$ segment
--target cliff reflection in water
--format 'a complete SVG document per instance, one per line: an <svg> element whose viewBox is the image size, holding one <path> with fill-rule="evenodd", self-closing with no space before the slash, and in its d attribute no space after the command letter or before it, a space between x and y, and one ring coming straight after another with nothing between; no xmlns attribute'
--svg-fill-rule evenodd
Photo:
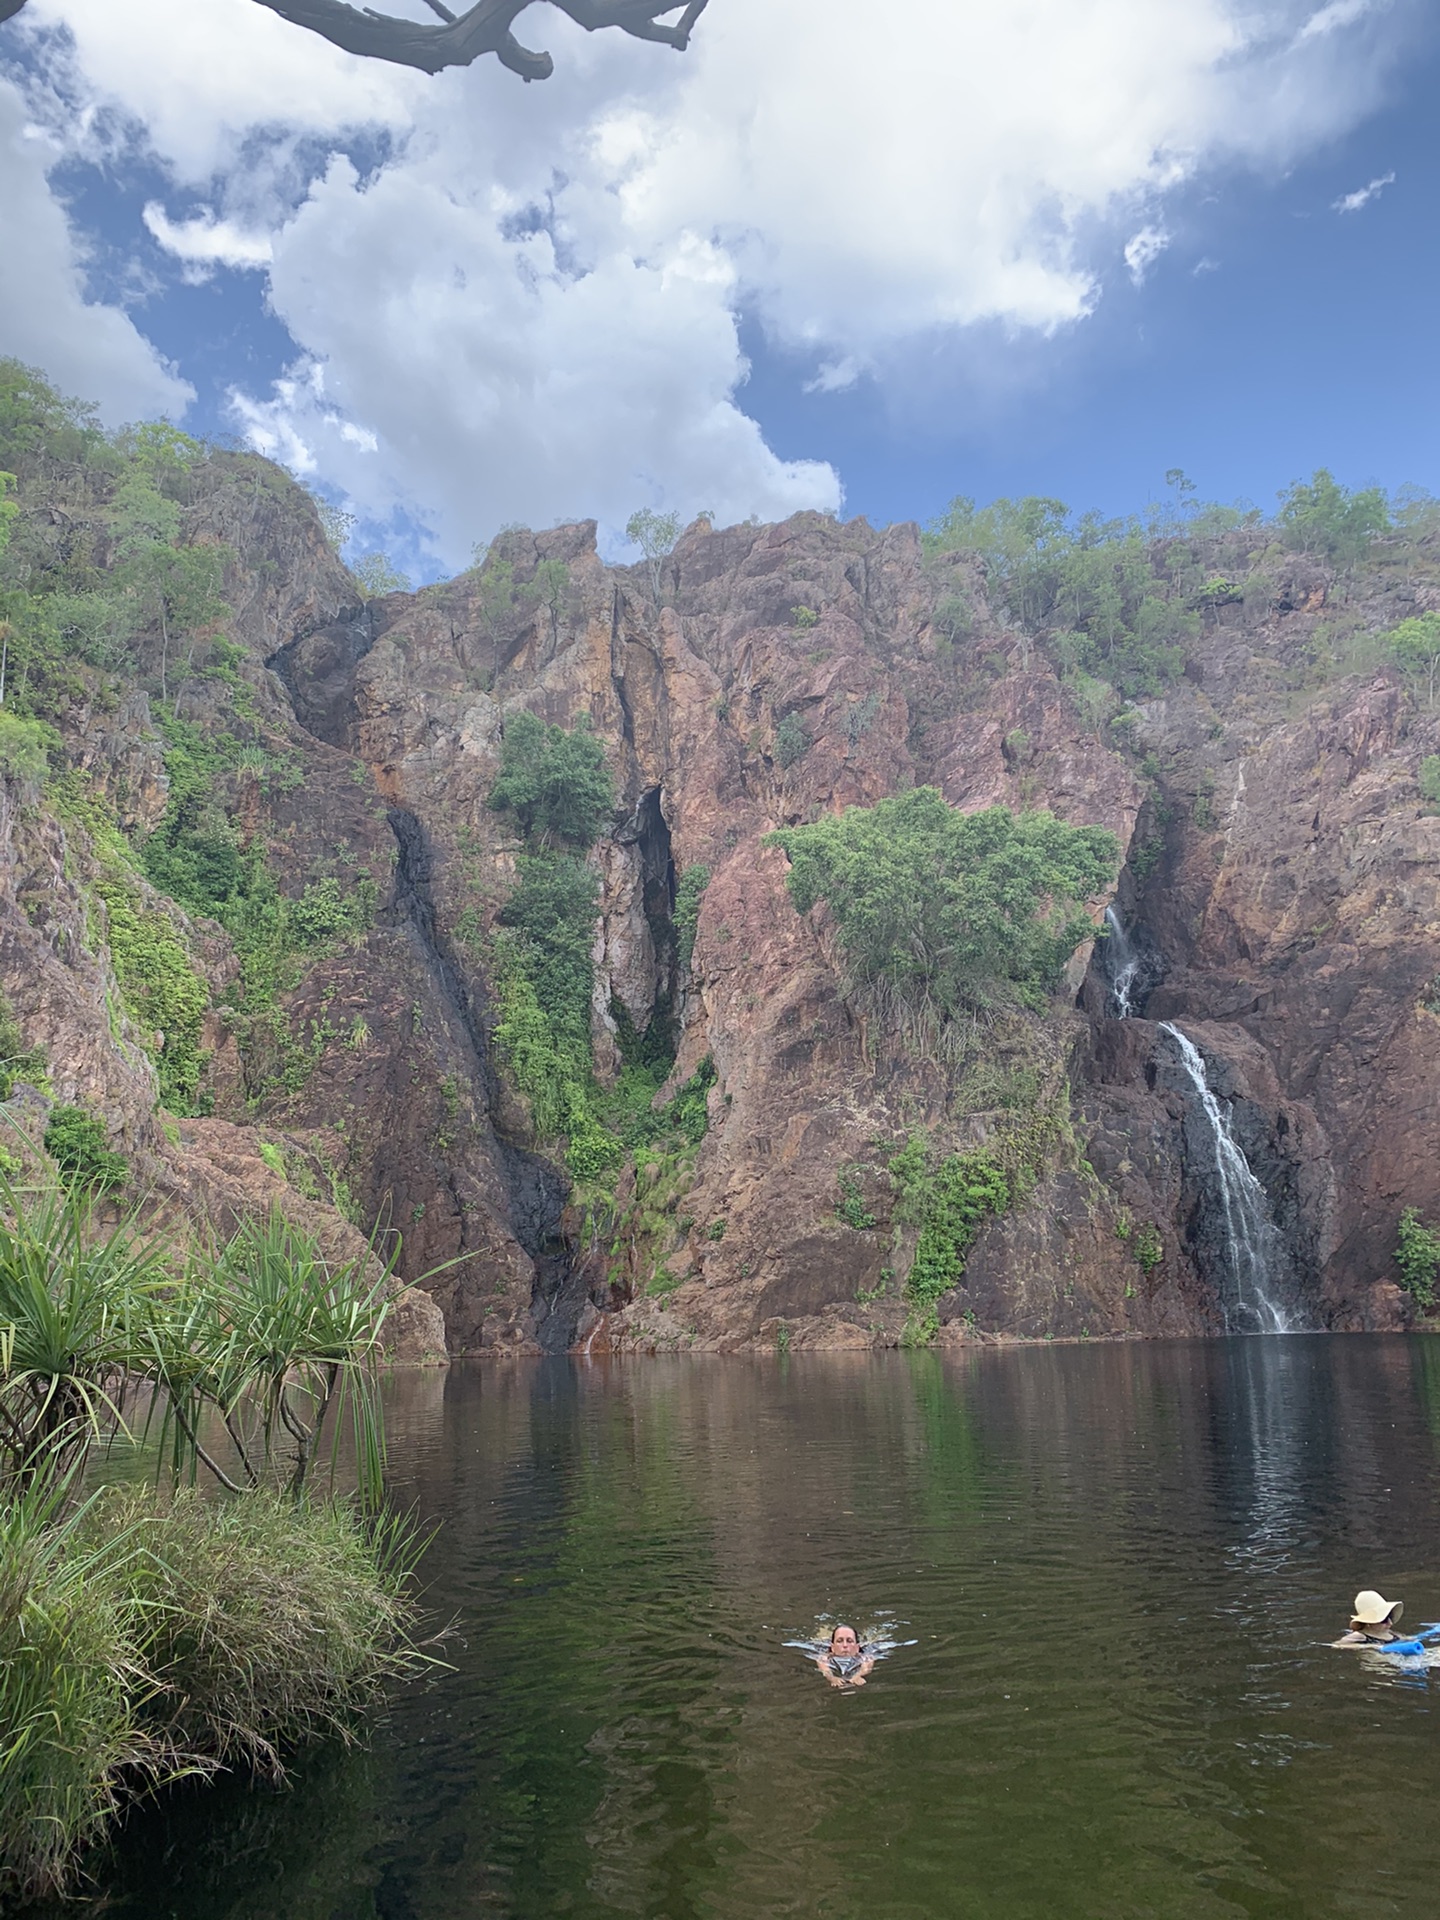
<svg viewBox="0 0 1440 1920"><path fill-rule="evenodd" d="M1440 1443L1440 1351L1421 1339L1295 1337L1203 1343L792 1358L788 1363L711 1358L586 1366L557 1361L397 1377L389 1386L391 1439L403 1500L440 1524L426 1564L435 1617L455 1620L454 1671L400 1698L367 1752L316 1760L289 1796L230 1794L131 1823L112 1912L213 1920L587 1916L958 1915L1375 1915L1431 1912L1440 1848L1430 1816L1440 1778L1427 1692L1393 1689L1328 1647L1359 1584L1402 1592L1414 1618L1440 1618L1435 1462ZM781 1642L818 1614L900 1617L916 1640L848 1699L818 1686Z"/></svg>

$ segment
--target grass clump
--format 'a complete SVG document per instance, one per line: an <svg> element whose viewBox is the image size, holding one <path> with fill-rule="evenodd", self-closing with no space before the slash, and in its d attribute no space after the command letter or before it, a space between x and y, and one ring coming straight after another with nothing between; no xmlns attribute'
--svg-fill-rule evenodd
<svg viewBox="0 0 1440 1920"><path fill-rule="evenodd" d="M271 1489L219 1504L183 1488L159 1504L149 1491L115 1493L100 1505L96 1527L102 1536L135 1539L142 1545L125 1572L127 1599L139 1614L138 1646L157 1687L140 1705L140 1717L158 1742L194 1760L281 1778L285 1750L320 1738L353 1738L356 1714L375 1699L384 1681L414 1665L403 1649L412 1612L406 1596L410 1559L396 1548L393 1530L368 1522L348 1503L302 1503Z"/></svg>
<svg viewBox="0 0 1440 1920"><path fill-rule="evenodd" d="M163 1747L139 1721L136 1696L150 1685L139 1638L143 1620L125 1592L125 1575L138 1549L132 1529L119 1528L102 1539L86 1540L77 1524L56 1524L54 1497L34 1497L0 1508L0 1890L25 1897L65 1890L73 1879L79 1854L99 1838L126 1791L162 1772Z"/></svg>

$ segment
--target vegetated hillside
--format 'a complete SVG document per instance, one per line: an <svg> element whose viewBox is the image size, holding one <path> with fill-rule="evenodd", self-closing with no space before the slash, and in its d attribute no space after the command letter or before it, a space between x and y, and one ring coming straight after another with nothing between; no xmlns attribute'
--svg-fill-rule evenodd
<svg viewBox="0 0 1440 1920"><path fill-rule="evenodd" d="M588 526L501 535L481 565L438 588L364 596L328 545L315 503L272 465L151 429L109 441L12 373L0 420L0 464L19 475L7 557L0 971L17 1050L44 1050L49 1098L94 1112L138 1176L204 1210L228 1173L405 1233L402 1269L443 1307L451 1350L837 1344L1220 1329L1238 1307L1213 1139L1167 1021L1190 1036L1273 1214L1275 1288L1311 1324L1394 1326L1413 1310L1391 1261L1401 1210L1440 1214L1440 1118L1431 1091L1440 1039L1439 734L1440 539L1436 511L1315 483L1292 492L1278 520L1178 506L1144 529L1073 522L1047 501L957 508L927 535L801 515L779 527L691 528L643 567L606 568ZM1132 1019L1115 1019L1114 948L1081 937L1112 896L1133 940Z"/></svg>

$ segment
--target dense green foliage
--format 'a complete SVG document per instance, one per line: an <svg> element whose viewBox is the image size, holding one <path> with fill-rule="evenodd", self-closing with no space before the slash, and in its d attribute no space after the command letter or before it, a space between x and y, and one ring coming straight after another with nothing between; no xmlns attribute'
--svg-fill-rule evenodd
<svg viewBox="0 0 1440 1920"><path fill-rule="evenodd" d="M0 360L0 466L16 477L7 541L0 551L0 704L33 718L58 715L83 688L75 664L144 677L163 700L196 666L196 653L229 614L222 588L230 551L212 541L188 537L187 509L212 452L169 425L150 423L108 436L98 428L92 408L64 399L37 374L13 361Z"/></svg>
<svg viewBox="0 0 1440 1920"><path fill-rule="evenodd" d="M1183 641L1199 628L1199 615L1155 568L1150 531L1137 521L1107 521L1093 513L1073 520L1063 502L1045 498L1001 499L982 509L964 498L956 500L926 536L931 553L973 549L984 559L992 585L1011 614L1030 632L1052 634L1060 664L1072 673L1099 677L1130 698L1158 692L1177 678L1183 659Z"/></svg>
<svg viewBox="0 0 1440 1920"><path fill-rule="evenodd" d="M529 980L556 1033L566 1047L588 1055L593 968L591 954L598 903L598 878L582 860L568 855L521 856L517 863L518 884L500 914L500 925L514 929Z"/></svg>
<svg viewBox="0 0 1440 1920"><path fill-rule="evenodd" d="M1436 1303L1436 1288L1440 1273L1440 1229L1426 1227L1414 1206L1403 1211L1399 1221L1395 1259L1404 1287L1424 1310L1429 1311Z"/></svg>
<svg viewBox="0 0 1440 1920"><path fill-rule="evenodd" d="M43 1139L45 1149L57 1166L62 1182L67 1188L78 1191L108 1192L124 1185L130 1173L126 1158L109 1150L107 1132L101 1118L76 1105L57 1105L50 1113Z"/></svg>
<svg viewBox="0 0 1440 1920"><path fill-rule="evenodd" d="M1015 815L1001 806L968 815L948 805L935 788L917 788L864 809L853 807L808 826L780 830L769 838L790 856L789 889L797 911L805 914L821 899L829 906L849 972L857 985L884 985L908 1005L929 1004L944 1015L1010 993L1033 1001L1050 987L1077 944L1094 930L1080 903L1112 882L1118 861L1116 838L1103 828L1068 826L1044 812Z"/></svg>
<svg viewBox="0 0 1440 1920"><path fill-rule="evenodd" d="M914 1343L934 1336L938 1298L960 1281L967 1252L987 1216L1004 1213L1012 1197L1007 1176L991 1152L983 1148L948 1155L937 1161L923 1130L910 1136L888 1164L896 1195L895 1220L919 1228L915 1253L904 1290L913 1310L907 1336Z"/></svg>
<svg viewBox="0 0 1440 1920"><path fill-rule="evenodd" d="M262 774L288 785L293 775L288 763L256 755L229 732L210 737L167 712L160 716L170 797L164 817L139 851L146 877L190 912L216 920L230 934L240 965L239 980L232 989L232 1026L240 1040L251 1094L302 1085L312 1062L292 1037L276 996L296 983L307 957L331 945L360 937L372 923L379 896L374 880L362 872L347 889L333 875L314 880L293 898L281 892L260 842L244 840L223 805L229 780L257 756Z"/></svg>
<svg viewBox="0 0 1440 1920"><path fill-rule="evenodd" d="M544 848L556 841L581 850L591 845L614 807L614 782L605 764L604 748L583 718L571 732L544 723L537 715L523 711L506 722L502 746L501 770L488 799L494 810L513 812L523 834Z"/></svg>
<svg viewBox="0 0 1440 1920"><path fill-rule="evenodd" d="M517 860L518 884L499 915L500 926L489 957L497 1007L495 1040L513 1083L529 1099L536 1136L566 1141L566 1161L577 1178L592 1179L621 1157L623 1148L598 1115L590 1036L594 934L599 882L581 858L614 808L614 789L601 744L583 723L570 733L523 712L506 723L500 774L488 798L492 809L513 813L530 849Z"/></svg>
<svg viewBox="0 0 1440 1920"><path fill-rule="evenodd" d="M107 907L107 939L113 965L129 1011L142 1030L142 1041L157 1063L161 1103L176 1112L189 1113L197 1092L203 1063L198 1044L209 997L208 986L196 972L186 946L170 917L160 908L147 906L123 866L108 864L94 888Z"/></svg>
<svg viewBox="0 0 1440 1920"><path fill-rule="evenodd" d="M35 781L42 779L48 768L50 747L56 742L53 730L40 721L26 719L5 710L0 710L0 773L20 780Z"/></svg>
<svg viewBox="0 0 1440 1920"><path fill-rule="evenodd" d="M88 834L95 863L94 895L104 906L103 934L126 1008L139 1029L141 1043L156 1065L163 1105L186 1114L192 1109L204 1063L199 1044L210 989L195 966L176 919L159 904L145 899L134 852L105 810L74 773L58 777L50 786L50 799L59 815Z"/></svg>

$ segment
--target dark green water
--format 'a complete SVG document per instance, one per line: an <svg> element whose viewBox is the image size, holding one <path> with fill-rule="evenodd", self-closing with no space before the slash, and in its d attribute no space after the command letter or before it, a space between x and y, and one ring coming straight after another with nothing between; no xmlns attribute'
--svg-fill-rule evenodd
<svg viewBox="0 0 1440 1920"><path fill-rule="evenodd" d="M457 1623L450 1672L400 1696L365 1752L311 1758L289 1794L211 1789L134 1820L116 1854L107 1913L159 1920L444 1920L497 1915L729 1920L796 1915L868 1920L1289 1916L1435 1915L1440 1905L1440 1672L1428 1688L1318 1643L1340 1631L1357 1587L1403 1596L1411 1623L1440 1618L1440 1342L1306 1336L1220 1342L755 1361L706 1357L586 1366L557 1361L397 1379L390 1389L390 1436L404 1497L441 1525L426 1565L432 1611ZM838 1695L783 1645L827 1611L853 1621L892 1611L918 1643L883 1662L862 1694Z"/></svg>

